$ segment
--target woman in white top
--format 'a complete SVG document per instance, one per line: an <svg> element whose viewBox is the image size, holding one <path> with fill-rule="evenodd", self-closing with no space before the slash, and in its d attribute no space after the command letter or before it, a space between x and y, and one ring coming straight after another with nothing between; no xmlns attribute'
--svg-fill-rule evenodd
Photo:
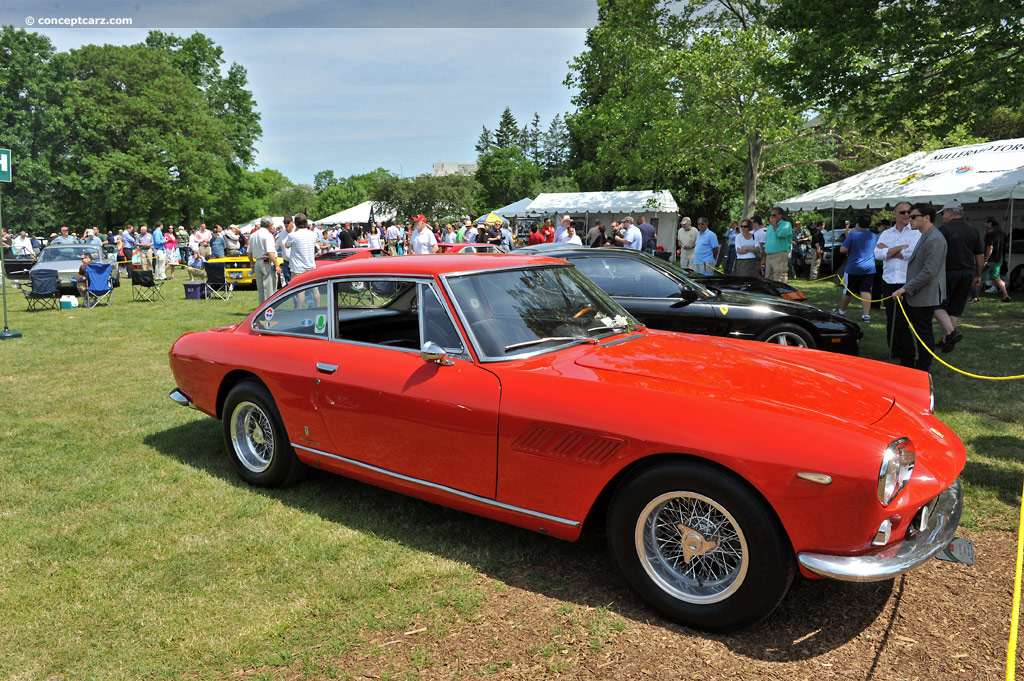
<svg viewBox="0 0 1024 681"><path fill-rule="evenodd" d="M735 236L736 260L733 274L739 276L756 276L760 257L760 247L757 240L750 230L751 224L749 220L742 220L740 227L740 233Z"/></svg>
<svg viewBox="0 0 1024 681"><path fill-rule="evenodd" d="M368 248L375 249L381 249L381 234L377 224L371 226L370 230L368 233Z"/></svg>

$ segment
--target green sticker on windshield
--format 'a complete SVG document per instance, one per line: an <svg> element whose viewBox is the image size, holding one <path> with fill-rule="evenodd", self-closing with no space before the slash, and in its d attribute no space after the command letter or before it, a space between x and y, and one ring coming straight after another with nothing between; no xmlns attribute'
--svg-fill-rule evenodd
<svg viewBox="0 0 1024 681"><path fill-rule="evenodd" d="M317 316L314 331L315 329L315 333L325 333L326 329L326 316L322 314Z"/></svg>

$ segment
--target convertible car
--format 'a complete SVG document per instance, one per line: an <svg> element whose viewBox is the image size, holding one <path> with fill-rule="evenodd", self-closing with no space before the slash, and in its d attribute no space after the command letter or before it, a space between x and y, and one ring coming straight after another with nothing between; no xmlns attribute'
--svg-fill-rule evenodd
<svg viewBox="0 0 1024 681"><path fill-rule="evenodd" d="M858 325L842 317L807 304L758 293L719 289L663 261L634 250L619 248L579 248L561 246L542 250L545 256L565 259L574 264L641 322L654 328L752 340L826 350L847 354L859 355L859 345L863 332Z"/></svg>
<svg viewBox="0 0 1024 681"><path fill-rule="evenodd" d="M928 373L809 350L647 329L572 265L557 259L510 255L434 255L348 260L304 273L237 324L182 335L170 348L174 401L222 420L227 455L238 474L253 486L280 486L296 481L307 467L322 469L566 540L578 539L585 526L603 527L615 562L628 583L657 610L690 627L724 631L759 621L781 602L798 568L805 576L857 581L889 579L931 558L950 542L959 523L964 445L934 414Z"/></svg>

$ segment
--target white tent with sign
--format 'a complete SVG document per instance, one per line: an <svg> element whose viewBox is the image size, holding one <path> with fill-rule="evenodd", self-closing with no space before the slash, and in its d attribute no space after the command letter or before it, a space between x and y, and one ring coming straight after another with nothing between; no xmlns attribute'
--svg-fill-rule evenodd
<svg viewBox="0 0 1024 681"><path fill-rule="evenodd" d="M373 204L373 201L366 201L357 205L339 212L317 220L317 224L335 225L348 223L352 224L356 223L365 224L370 221L370 215ZM374 221L383 222L393 220L395 216L394 212L388 211L377 212L373 210L373 217Z"/></svg>
<svg viewBox="0 0 1024 681"><path fill-rule="evenodd" d="M965 205L965 214L978 227L984 214L1003 214L1002 227L1010 233L1008 261L1010 279L1017 280L1024 276L1024 257L1013 254L1021 248L1013 239L1015 200L1024 197L1024 137L936 150L930 153L917 152L872 169L781 202L779 206L789 211L808 210L878 209L894 206L898 201L931 202L938 207L955 198ZM982 204L1000 203L995 206Z"/></svg>
<svg viewBox="0 0 1024 681"><path fill-rule="evenodd" d="M642 215L656 227L657 242L665 251L675 254L676 234L679 221L677 204L668 190L652 191L639 191L576 192L572 193L542 193L524 209L528 215L538 217L554 217L556 222L563 215L568 215L584 224L584 234L599 218L605 226L630 214L635 219Z"/></svg>

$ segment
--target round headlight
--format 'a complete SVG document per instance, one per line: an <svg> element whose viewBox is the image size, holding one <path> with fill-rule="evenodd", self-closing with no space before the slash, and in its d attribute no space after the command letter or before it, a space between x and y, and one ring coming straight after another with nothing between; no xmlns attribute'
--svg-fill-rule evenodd
<svg viewBox="0 0 1024 681"><path fill-rule="evenodd" d="M882 506L886 506L894 500L908 483L912 474L916 455L912 450L910 438L901 438L890 443L883 454L878 477L877 489L878 499Z"/></svg>

